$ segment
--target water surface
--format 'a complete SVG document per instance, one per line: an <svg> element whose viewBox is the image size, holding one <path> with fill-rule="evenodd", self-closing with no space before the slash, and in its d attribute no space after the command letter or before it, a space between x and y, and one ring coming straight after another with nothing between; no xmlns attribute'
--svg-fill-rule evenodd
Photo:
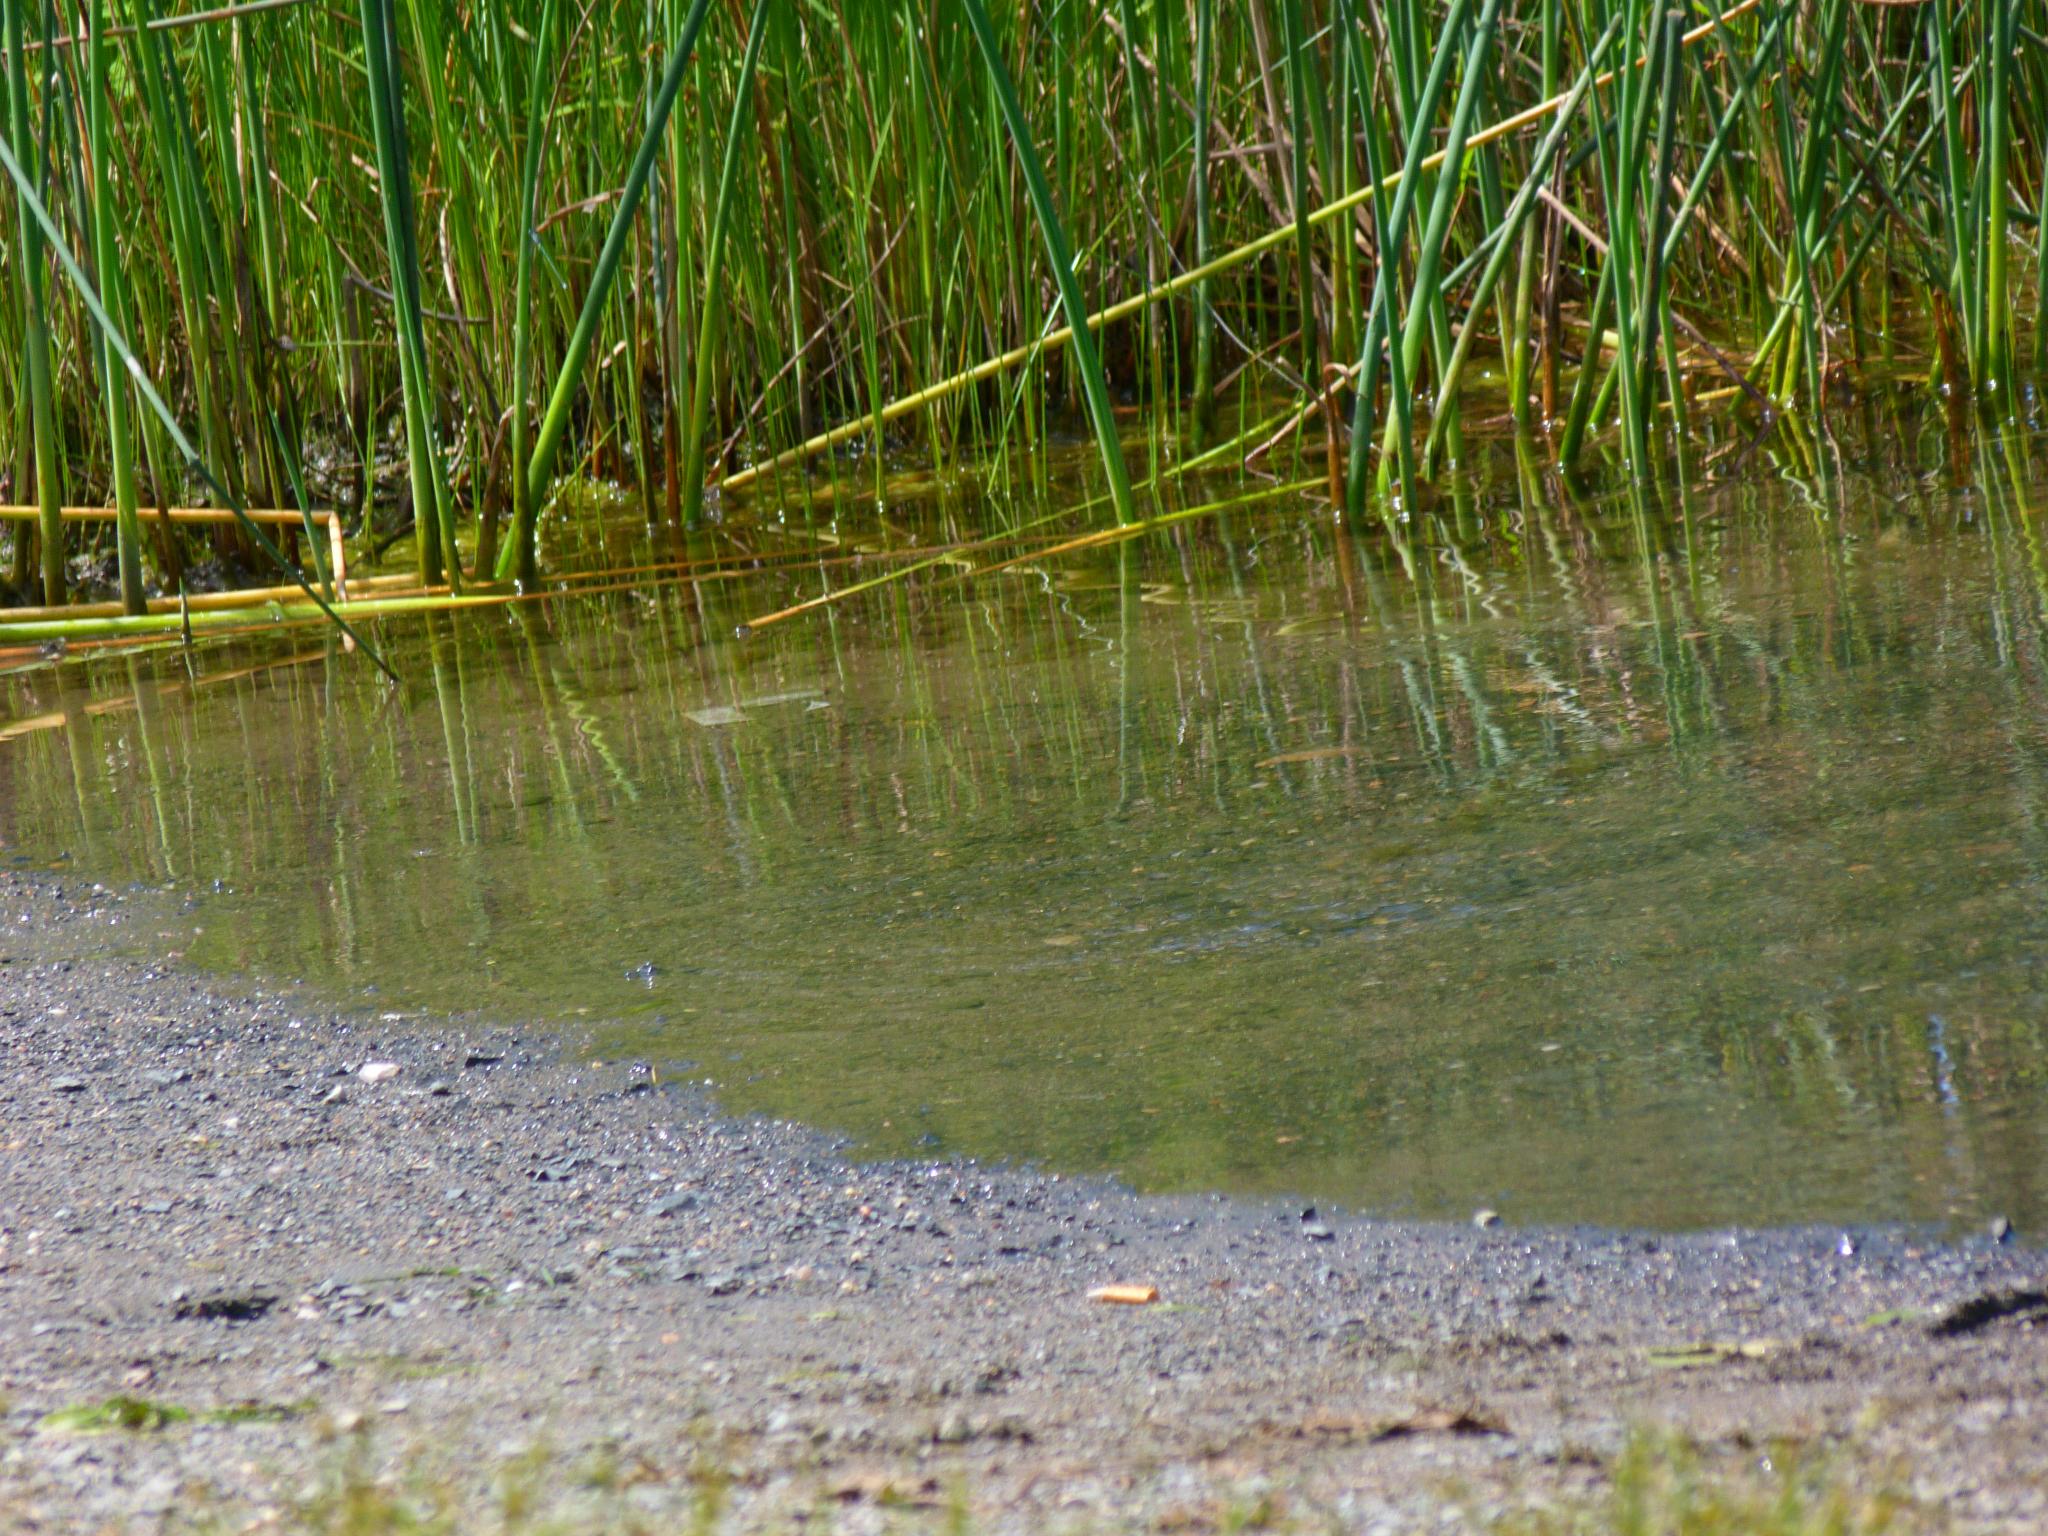
<svg viewBox="0 0 2048 1536"><path fill-rule="evenodd" d="M742 635L746 620L889 567L879 554L1084 500L1068 477L986 503L958 476L899 482L888 496L739 515L690 551L729 564L703 580L375 627L403 690L305 628L174 653L75 660L0 677L0 855L174 889L190 906L141 942L378 1010L452 1010L597 1027L606 1045L717 1081L728 1103L844 1129L875 1153L960 1152L1119 1172L1145 1188L1285 1191L1375 1212L1685 1226L1815 1220L2048 1218L2048 884L2044 567L2034 519L2048 502L2048 444L1956 438L1910 414L1823 446L1783 436L1666 489L1563 485L1499 449L1405 539L1341 526L1309 497L1287 496L969 577L1019 548L964 554L830 608ZM579 558L621 564L654 559L628 518Z"/></svg>

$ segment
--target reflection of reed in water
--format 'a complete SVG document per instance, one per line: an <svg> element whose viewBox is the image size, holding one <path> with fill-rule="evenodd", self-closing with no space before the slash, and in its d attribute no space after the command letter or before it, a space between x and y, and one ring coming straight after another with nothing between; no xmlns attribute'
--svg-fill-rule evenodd
<svg viewBox="0 0 2048 1536"><path fill-rule="evenodd" d="M9 843L98 865L93 877L226 884L193 955L408 1005L627 1016L646 1050L717 1063L740 1051L739 1102L822 1118L889 1142L904 1105L925 1105L947 1145L1122 1167L1151 1182L1328 1188L1353 1200L1467 1209L1514 1168L1516 1209L1671 1221L2027 1206L2040 1042L2000 1021L2032 1016L2043 593L2023 507L2039 486L2039 450L2018 437L1964 463L1971 494L1928 493L1916 462L1871 472L1771 448L1744 479L1670 495L1569 484L1509 459L1473 472L1464 517L1408 525L1413 582L1385 532L1267 508L1187 518L993 572L940 568L844 599L822 617L733 638L738 616L770 608L811 565L389 626L381 641L415 687L390 696L361 669L266 653L276 642L197 650L198 686L150 656L7 676L0 770ZM920 540L951 511L906 502L902 533ZM1925 1019L1940 1014L1948 1063L1937 1088Z"/></svg>

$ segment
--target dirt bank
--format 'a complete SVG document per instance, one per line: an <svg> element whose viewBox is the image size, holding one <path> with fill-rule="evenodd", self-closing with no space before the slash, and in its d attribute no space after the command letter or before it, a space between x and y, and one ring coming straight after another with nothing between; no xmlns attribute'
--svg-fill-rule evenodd
<svg viewBox="0 0 2048 1536"><path fill-rule="evenodd" d="M1978 1528L2048 1528L2048 1316L2010 1293L2048 1289L2048 1264L2022 1241L1944 1245L1899 1232L1725 1232L1677 1237L1373 1222L1221 1200L1141 1198L1108 1183L953 1163L862 1165L807 1128L724 1118L700 1096L545 1039L459 1022L346 1017L146 960L151 895L116 895L35 875L0 875L0 1530L288 1527L348 1458L396 1490L467 1499L526 1475L542 1503L613 1525L633 1513L661 1530L716 1476L735 1527L906 1525L964 1499L976 1529L1203 1529L1254 1516L1353 1530L1433 1529L1597 1491L1632 1428L1667 1427L1696 1441L1709 1465L1755 1465L1779 1439ZM1157 1286L1159 1304L1119 1308L1086 1299L1108 1282ZM93 1434L93 1406L120 1395L145 1427Z"/></svg>

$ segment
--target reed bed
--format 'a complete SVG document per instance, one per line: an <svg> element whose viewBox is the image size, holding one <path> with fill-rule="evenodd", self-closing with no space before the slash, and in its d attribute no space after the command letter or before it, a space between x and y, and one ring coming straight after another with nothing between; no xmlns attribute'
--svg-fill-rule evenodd
<svg viewBox="0 0 2048 1536"><path fill-rule="evenodd" d="M5 0L7 172L0 346L21 365L0 375L0 500L31 505L0 572L22 598L60 604L82 570L136 615L202 559L256 565L256 525L147 537L152 505L339 509L368 554L407 534L420 586L539 577L540 527L565 479L632 485L649 520L684 527L824 470L881 489L885 461L969 462L1009 473L1078 428L1101 448L1105 523L1145 519L1132 485L1221 442L1251 452L1249 401L1295 400L1286 453L1327 460L1347 513L1426 507L1471 429L1513 423L1540 457L1570 467L1597 441L1650 470L1705 409L1815 418L1871 377L1922 381L1962 410L2037 415L2048 333L2040 322L2048 25L2031 0L1915 4L1866 0L1387 0L608 0L522 9L463 0L270 0L174 14L157 0ZM87 502L117 514L91 534L66 528L60 509Z"/></svg>

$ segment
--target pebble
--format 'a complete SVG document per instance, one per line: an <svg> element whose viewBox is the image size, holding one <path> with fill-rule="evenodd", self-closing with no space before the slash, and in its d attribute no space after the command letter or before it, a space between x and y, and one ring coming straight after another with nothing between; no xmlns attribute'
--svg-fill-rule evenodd
<svg viewBox="0 0 2048 1536"><path fill-rule="evenodd" d="M398 1064L390 1062L365 1062L357 1071L356 1075L361 1081L372 1084L382 1083L396 1077L401 1070Z"/></svg>
<svg viewBox="0 0 2048 1536"><path fill-rule="evenodd" d="M1475 1227L1482 1230L1491 1228L1500 1225L1502 1219L1498 1212L1488 1208L1483 1208L1474 1213L1472 1220Z"/></svg>
<svg viewBox="0 0 2048 1536"><path fill-rule="evenodd" d="M83 1092L87 1086L86 1082L80 1078L66 1076L53 1079L50 1085L52 1093L66 1094Z"/></svg>

